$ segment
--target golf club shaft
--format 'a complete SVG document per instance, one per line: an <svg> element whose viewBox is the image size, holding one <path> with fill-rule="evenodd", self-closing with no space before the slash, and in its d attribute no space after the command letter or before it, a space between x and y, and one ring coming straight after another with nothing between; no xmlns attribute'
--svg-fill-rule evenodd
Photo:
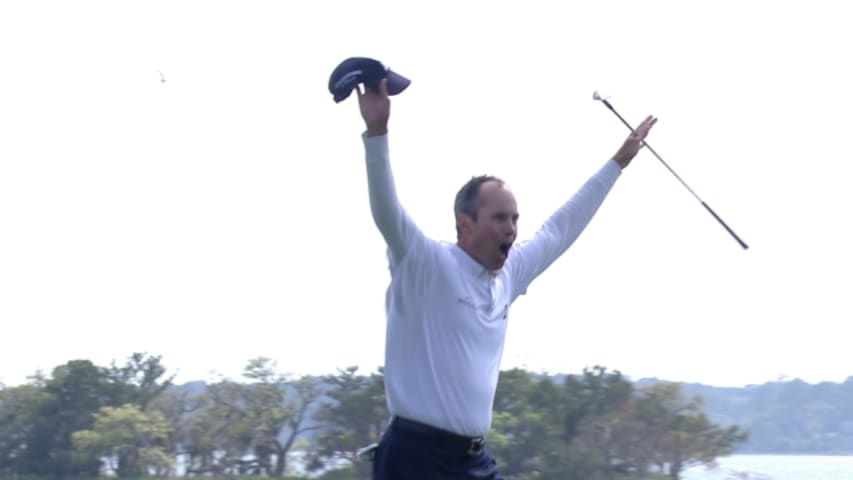
<svg viewBox="0 0 853 480"><path fill-rule="evenodd" d="M744 249L748 249L747 244L740 238L735 233L708 204L701 199L680 177L662 158L649 144L643 141L643 145L666 167L693 196L728 232L740 245ZM619 114L607 100L602 98L601 100L604 105L619 118L619 119L630 131L634 132L634 128Z"/></svg>

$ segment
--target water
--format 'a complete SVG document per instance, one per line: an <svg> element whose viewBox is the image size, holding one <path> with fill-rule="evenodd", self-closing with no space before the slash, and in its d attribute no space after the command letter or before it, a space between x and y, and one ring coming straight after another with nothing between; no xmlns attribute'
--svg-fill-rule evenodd
<svg viewBox="0 0 853 480"><path fill-rule="evenodd" d="M708 470L704 467L694 467L684 472L682 480L853 480L853 456L774 455L734 455L717 460L718 466L713 470Z"/></svg>

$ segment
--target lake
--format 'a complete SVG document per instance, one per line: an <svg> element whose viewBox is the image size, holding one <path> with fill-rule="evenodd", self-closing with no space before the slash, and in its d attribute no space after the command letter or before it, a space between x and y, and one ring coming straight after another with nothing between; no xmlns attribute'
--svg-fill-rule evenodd
<svg viewBox="0 0 853 480"><path fill-rule="evenodd" d="M687 480L853 480L853 456L782 455L734 455L718 459L718 467L714 470L709 470L704 467L694 467L684 472L682 479Z"/></svg>

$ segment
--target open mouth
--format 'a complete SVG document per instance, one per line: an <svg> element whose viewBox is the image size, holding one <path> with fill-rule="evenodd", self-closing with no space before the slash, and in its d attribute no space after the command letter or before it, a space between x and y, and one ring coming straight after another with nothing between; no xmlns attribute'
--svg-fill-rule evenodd
<svg viewBox="0 0 853 480"><path fill-rule="evenodd" d="M510 250L512 245L512 242L504 242L499 245L499 248L501 252L502 252L504 256L508 256Z"/></svg>

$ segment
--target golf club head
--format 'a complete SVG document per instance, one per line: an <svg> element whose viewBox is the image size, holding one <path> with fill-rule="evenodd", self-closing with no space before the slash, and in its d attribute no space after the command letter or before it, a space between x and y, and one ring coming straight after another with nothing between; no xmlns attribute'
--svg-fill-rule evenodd
<svg viewBox="0 0 853 480"><path fill-rule="evenodd" d="M596 101L603 101L609 99L610 95L609 95L605 92L601 92L597 90L593 92L593 99Z"/></svg>

